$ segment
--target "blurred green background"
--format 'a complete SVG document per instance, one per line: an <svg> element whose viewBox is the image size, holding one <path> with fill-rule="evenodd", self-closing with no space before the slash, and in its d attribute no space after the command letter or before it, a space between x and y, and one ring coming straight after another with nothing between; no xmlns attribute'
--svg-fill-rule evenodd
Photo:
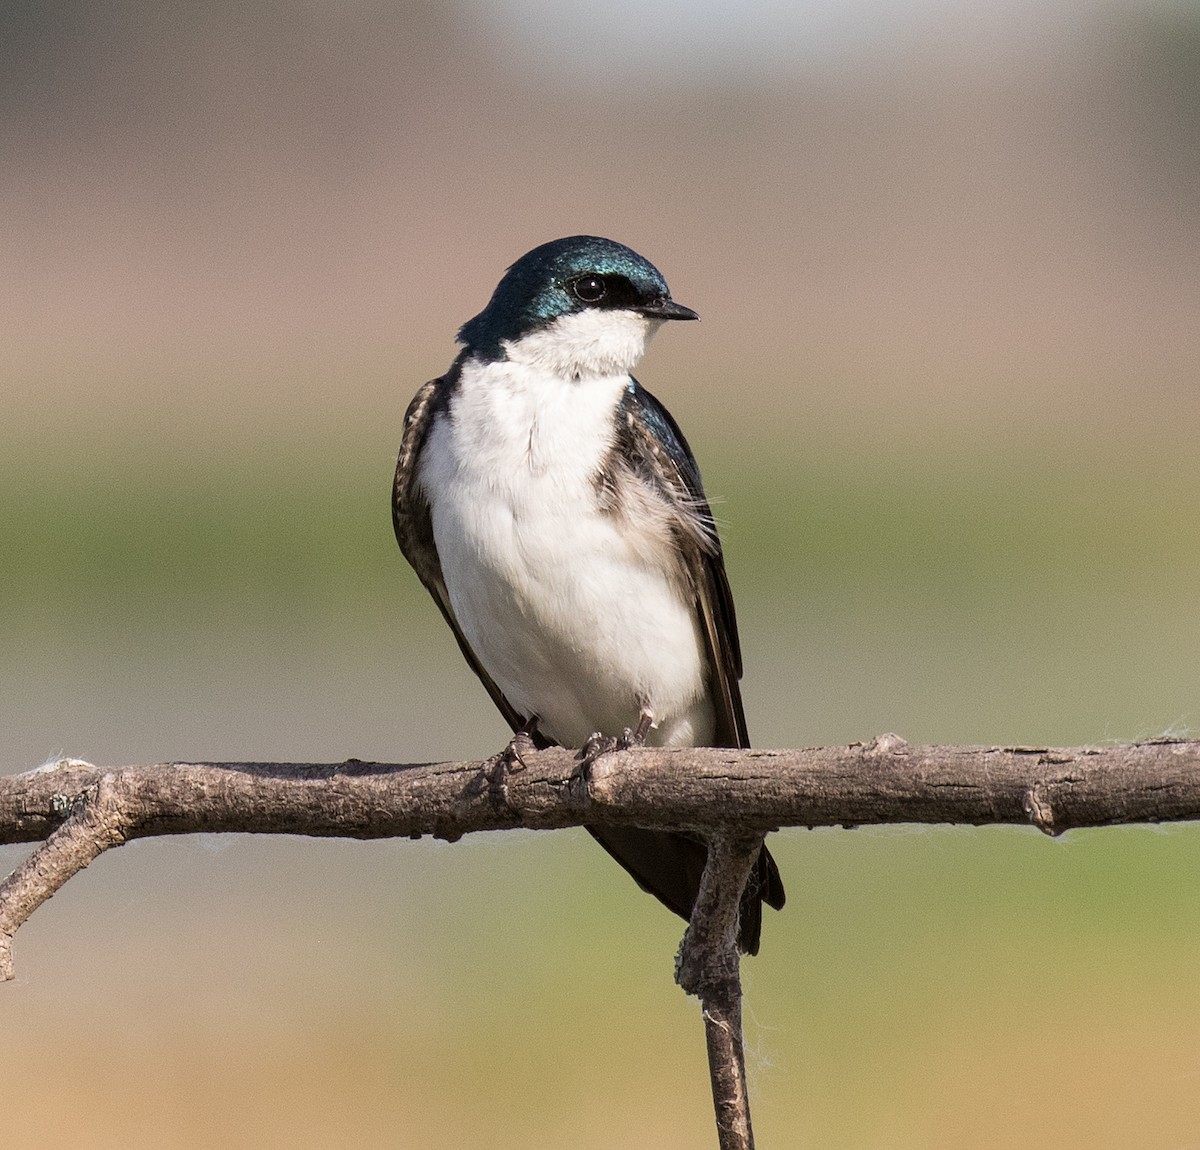
<svg viewBox="0 0 1200 1150"><path fill-rule="evenodd" d="M704 323L663 333L639 373L686 428L718 506L742 626L750 732L760 746L828 745L893 730L916 742L1102 743L1200 727L1200 379L1200 10L1193 2L659 3L573 9L539 0L401 4L266 0L169 6L111 0L0 7L0 400L0 692L4 772L64 753L110 764L189 758L407 761L485 756L507 733L392 541L387 495L403 409L415 388L450 363L454 328L481 308L504 266L539 241L580 231L610 235L644 252ZM215 838L141 841L102 859L36 914L17 939L18 981L0 987L0 1136L6 1146L695 1147L713 1143L700 1018L670 979L680 928L580 833L484 835L455 845ZM745 972L754 1116L763 1147L1178 1147L1195 1144L1200 1098L1200 830L1177 826L1043 836L1008 828L784 832L773 839L790 895Z"/></svg>

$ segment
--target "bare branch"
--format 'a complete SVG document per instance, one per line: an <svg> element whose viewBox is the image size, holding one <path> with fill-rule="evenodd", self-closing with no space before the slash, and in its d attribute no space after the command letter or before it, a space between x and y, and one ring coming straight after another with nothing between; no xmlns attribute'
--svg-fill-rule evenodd
<svg viewBox="0 0 1200 1150"><path fill-rule="evenodd" d="M594 825L640 825L749 839L779 827L911 822L1029 823L1052 835L1073 827L1200 818L1200 740L1160 740L1130 745L1070 749L912 746L889 734L866 744L802 750L636 749L603 755L582 779L574 752L556 748L524 755L525 769L511 772L499 794L478 763L380 764L351 760L338 764L188 763L101 768L71 759L0 780L0 843L47 841L0 887L0 978L16 928L69 877L109 847L136 837L199 832L281 833L366 838L431 835L451 841L473 831Z"/></svg>
<svg viewBox="0 0 1200 1150"><path fill-rule="evenodd" d="M762 847L762 835L738 837L718 835L709 840L709 853L696 903L680 949L675 978L684 991L699 998L705 1027L710 1074L720 1150L754 1150L745 1069L741 1009L740 956L737 945L738 919L741 896Z"/></svg>
<svg viewBox="0 0 1200 1150"><path fill-rule="evenodd" d="M103 774L76 797L69 816L49 835L44 843L24 860L0 886L0 981L13 978L11 950L13 935L34 910L53 895L67 881L107 849L125 841L128 823L123 797L114 775Z"/></svg>
<svg viewBox="0 0 1200 1150"><path fill-rule="evenodd" d="M890 734L867 744L797 750L759 750L635 748L602 756L582 782L574 752L556 748L522 755L527 768L509 773L501 801L476 762L399 765L350 760L337 764L181 763L101 768L71 759L0 780L0 843L43 841L70 814L76 797L108 773L119 786L133 837L198 832L284 833L365 838L432 835L452 840L472 831L610 824L754 834L781 827L895 823L1032 824L1051 834L1077 827L1200 819L1200 740L1157 740L1135 744L1085 748L913 746Z"/></svg>

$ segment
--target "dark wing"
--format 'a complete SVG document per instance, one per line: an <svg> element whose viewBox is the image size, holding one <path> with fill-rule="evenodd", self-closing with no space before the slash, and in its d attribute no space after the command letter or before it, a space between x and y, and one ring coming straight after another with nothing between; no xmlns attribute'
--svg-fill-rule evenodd
<svg viewBox="0 0 1200 1150"><path fill-rule="evenodd" d="M626 462L634 467L640 478L658 490L676 510L678 545L695 591L711 672L711 686L716 715L714 746L743 748L750 747L739 684L743 671L734 604L725 570L716 526L702 486L698 465L682 432L669 412L655 397L635 381L625 395L619 415L618 449Z"/></svg>
<svg viewBox="0 0 1200 1150"><path fill-rule="evenodd" d="M665 499L673 511L677 544L694 592L708 656L716 720L714 743L718 746L746 748L749 742L739 685L742 663L734 606L716 528L692 451L673 417L656 398L634 381L627 391L618 412L616 448L620 466L631 468L637 477ZM640 887L685 919L690 919L708 852L702 840L691 835L638 828L587 827L593 836L630 874ZM764 846L742 897L738 940L741 950L754 955L759 949L763 901L777 910L785 904L785 894L775 861Z"/></svg>
<svg viewBox="0 0 1200 1150"><path fill-rule="evenodd" d="M463 655L512 729L520 728L525 718L515 710L479 662L457 622L448 595L434 539L429 505L418 484L417 477L420 455L434 420L445 408L447 399L454 386L454 377L452 373L425 384L417 393L407 410L392 492L392 514L395 533L401 550L434 600L454 634Z"/></svg>

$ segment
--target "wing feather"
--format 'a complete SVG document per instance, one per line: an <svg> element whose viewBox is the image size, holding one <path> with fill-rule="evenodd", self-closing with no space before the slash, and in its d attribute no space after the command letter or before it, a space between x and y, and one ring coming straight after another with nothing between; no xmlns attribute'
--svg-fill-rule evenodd
<svg viewBox="0 0 1200 1150"><path fill-rule="evenodd" d="M743 668L733 600L725 570L720 541L695 458L681 430L666 408L634 379L618 412L617 453L623 466L632 467L640 480L655 489L671 508L677 547L694 595L708 658L711 691L716 717L713 741L716 746L746 748L750 746L739 683ZM642 887L684 918L690 917L707 853L703 842L687 834L631 828L589 828L592 834L622 864ZM739 947L752 955L759 949L763 902L779 910L785 903L783 884L773 857L764 845L742 898L739 928Z"/></svg>
<svg viewBox="0 0 1200 1150"><path fill-rule="evenodd" d="M435 419L445 410L448 397L454 386L454 375L450 374L426 383L417 393L407 410L392 491L392 515L395 534L401 550L434 600L453 633L464 657L514 732L522 726L527 717L519 714L480 663L458 624L449 597L435 543L429 504L419 484L419 461L421 452ZM545 744L535 732L535 739Z"/></svg>
<svg viewBox="0 0 1200 1150"><path fill-rule="evenodd" d="M723 555L714 519L702 487L699 470L687 440L669 412L653 395L634 381L622 404L619 449L625 461L635 467L640 477L654 486L673 508L678 548L693 587L710 670L711 688L716 715L715 746L740 748L750 746L739 683L743 668L734 604L724 566Z"/></svg>

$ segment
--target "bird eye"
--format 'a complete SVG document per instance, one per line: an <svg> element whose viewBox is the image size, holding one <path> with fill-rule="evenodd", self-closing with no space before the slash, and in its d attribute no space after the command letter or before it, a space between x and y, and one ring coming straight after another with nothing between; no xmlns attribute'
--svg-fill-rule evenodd
<svg viewBox="0 0 1200 1150"><path fill-rule="evenodd" d="M571 280L568 285L571 292L578 300L586 304L595 304L604 299L608 292L607 284L603 278L595 275L584 275Z"/></svg>

